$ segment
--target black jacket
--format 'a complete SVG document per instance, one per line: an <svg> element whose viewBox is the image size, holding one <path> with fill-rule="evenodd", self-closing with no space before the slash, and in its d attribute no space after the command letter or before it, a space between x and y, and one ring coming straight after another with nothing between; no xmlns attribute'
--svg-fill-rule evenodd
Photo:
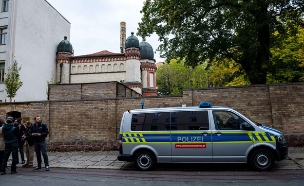
<svg viewBox="0 0 304 186"><path fill-rule="evenodd" d="M27 142L29 146L35 145L34 144L34 139L30 136L29 131L30 133L30 128L26 128L24 132L24 134L26 138L25 139Z"/></svg>
<svg viewBox="0 0 304 186"><path fill-rule="evenodd" d="M32 124L32 125L29 131L29 134L34 141L35 143L44 141L47 136L49 132L46 124L41 122L39 124L38 122L38 126L36 123ZM41 133L41 136L36 136L35 133Z"/></svg>
<svg viewBox="0 0 304 186"><path fill-rule="evenodd" d="M18 129L12 124L4 124L2 128L2 132L4 139L4 143L6 144L10 144L17 143L18 145Z"/></svg>

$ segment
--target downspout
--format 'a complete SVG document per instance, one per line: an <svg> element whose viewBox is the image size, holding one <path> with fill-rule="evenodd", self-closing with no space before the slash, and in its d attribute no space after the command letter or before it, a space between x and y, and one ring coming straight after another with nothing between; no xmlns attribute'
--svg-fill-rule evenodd
<svg viewBox="0 0 304 186"><path fill-rule="evenodd" d="M69 57L69 85L71 82L71 67L72 57Z"/></svg>
<svg viewBox="0 0 304 186"><path fill-rule="evenodd" d="M63 63L60 63L60 81L57 83L60 84L62 80L62 71Z"/></svg>

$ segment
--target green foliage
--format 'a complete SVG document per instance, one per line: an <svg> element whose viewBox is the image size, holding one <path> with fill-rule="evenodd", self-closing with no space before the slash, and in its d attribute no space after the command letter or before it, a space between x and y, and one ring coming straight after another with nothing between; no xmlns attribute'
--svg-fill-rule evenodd
<svg viewBox="0 0 304 186"><path fill-rule="evenodd" d="M279 83L294 82L303 81L304 67L303 69L304 57L304 28L298 28L296 34L292 34L288 33L288 35L283 40L279 39L271 49L272 58L271 59L274 68L269 74L267 80L268 83ZM279 38L282 36L277 31L274 35L275 38Z"/></svg>
<svg viewBox="0 0 304 186"><path fill-rule="evenodd" d="M21 67L18 67L18 64L16 60L14 60L11 66L11 67L8 68L8 73L5 74L5 76L4 83L6 87L7 97L11 98L10 99L10 103L12 101L12 97L13 99L17 94L18 89L23 85L23 83L20 79L20 75L19 72L21 69Z"/></svg>
<svg viewBox="0 0 304 186"><path fill-rule="evenodd" d="M184 66L183 61L173 59L169 62L171 63L166 63L158 68L156 76L158 89L160 93L165 95L172 94L181 94L183 88L184 82L184 77L187 76L187 72L185 67Z"/></svg>
<svg viewBox="0 0 304 186"><path fill-rule="evenodd" d="M142 9L143 17L139 24L138 35L143 36L148 36L155 32L162 43L158 49L162 55L162 57L166 57L169 62L172 59L184 59L187 66L194 67L206 62L221 61L225 59L234 61L241 66L247 78L251 84L262 84L266 83L266 76L273 71L274 67L270 60L270 48L275 42L272 36L275 31L280 32L283 40L287 32L294 34L294 25L304 25L303 20L304 4L303 0L274 0L270 1L260 0L249 1L245 0L215 0L211 1L205 0L187 1L183 0L179 1L173 0L146 0Z"/></svg>
<svg viewBox="0 0 304 186"><path fill-rule="evenodd" d="M214 61L211 66L210 69L210 80L215 87L222 86L236 86L249 85L250 83L243 70L240 64L238 64L232 60L225 59L221 62Z"/></svg>

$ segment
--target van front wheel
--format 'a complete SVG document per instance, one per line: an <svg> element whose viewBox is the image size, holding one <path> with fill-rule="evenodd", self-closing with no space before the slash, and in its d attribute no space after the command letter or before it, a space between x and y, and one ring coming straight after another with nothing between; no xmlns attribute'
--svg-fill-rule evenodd
<svg viewBox="0 0 304 186"><path fill-rule="evenodd" d="M275 160L272 152L267 149L257 149L251 154L250 161L251 166L255 169L259 171L265 171L269 170L273 167L274 163Z"/></svg>
<svg viewBox="0 0 304 186"><path fill-rule="evenodd" d="M136 165L139 170L145 170L145 171L153 169L156 163L156 160L154 154L149 151L145 150L143 150L136 153L134 161Z"/></svg>

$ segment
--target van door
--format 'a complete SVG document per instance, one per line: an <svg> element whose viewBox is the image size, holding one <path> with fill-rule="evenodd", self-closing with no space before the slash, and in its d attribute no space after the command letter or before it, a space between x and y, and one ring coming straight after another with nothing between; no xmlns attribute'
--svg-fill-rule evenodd
<svg viewBox="0 0 304 186"><path fill-rule="evenodd" d="M167 119L171 121L171 138L172 160L174 162L208 162L212 161L211 131L208 129L210 128L208 118L208 111L179 111L177 112L171 112L171 116Z"/></svg>
<svg viewBox="0 0 304 186"><path fill-rule="evenodd" d="M234 113L227 111L213 111L213 120L215 128L212 132L213 152L213 162L247 162L247 157L246 157L248 150L253 144L253 143L250 137L251 131L248 131L241 128L246 121Z"/></svg>

